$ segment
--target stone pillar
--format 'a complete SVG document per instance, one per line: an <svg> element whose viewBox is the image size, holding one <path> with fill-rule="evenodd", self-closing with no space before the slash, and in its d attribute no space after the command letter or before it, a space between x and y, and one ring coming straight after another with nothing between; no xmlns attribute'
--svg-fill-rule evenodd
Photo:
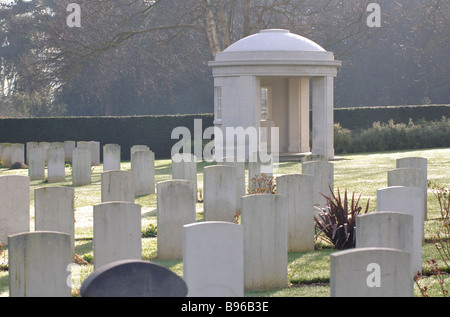
<svg viewBox="0 0 450 317"><path fill-rule="evenodd" d="M327 157L330 159L334 158L334 81L333 77L313 77L312 82L312 130L312 155L322 155Z"/></svg>
<svg viewBox="0 0 450 317"><path fill-rule="evenodd" d="M302 153L310 151L309 138L310 131L309 130L310 125L309 120L310 120L309 111L309 100L310 102L309 93L309 78L303 77L298 78L289 78L289 109L288 113L289 127L289 144L288 151L294 153Z"/></svg>
<svg viewBox="0 0 450 317"><path fill-rule="evenodd" d="M249 150L249 141L241 141L233 136L227 138L227 128L235 129L240 128L245 131L248 128L256 129L256 142L259 142L260 112L260 106L261 98L260 93L261 86L259 77L250 75L248 76L238 76L215 78L215 86L221 88L222 95L228 97L222 99L222 118L215 118L215 126L221 129L225 142L223 144L219 138L215 141L216 153L221 153L221 156L236 157L236 156L248 158L249 153L258 149ZM245 149L245 154L241 155L237 153L236 149Z"/></svg>

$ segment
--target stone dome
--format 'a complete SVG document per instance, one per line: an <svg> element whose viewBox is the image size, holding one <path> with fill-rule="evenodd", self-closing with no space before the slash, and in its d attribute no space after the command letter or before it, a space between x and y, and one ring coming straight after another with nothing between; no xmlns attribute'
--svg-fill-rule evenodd
<svg viewBox="0 0 450 317"><path fill-rule="evenodd" d="M263 30L259 33L244 38L236 42L223 51L226 52L251 52L274 51L296 51L294 52L306 51L325 52L325 49L311 40L299 35L291 33L289 30L279 29L266 29L268 30Z"/></svg>
<svg viewBox="0 0 450 317"><path fill-rule="evenodd" d="M217 54L214 62L210 63L211 66L244 64L248 65L261 64L267 65L272 63L282 63L295 64L304 63L309 64L313 63L333 65L338 66L335 62L333 53L327 51L318 44L311 40L299 35L292 33L288 30L282 29L268 29L256 34L248 36L236 42L223 51Z"/></svg>

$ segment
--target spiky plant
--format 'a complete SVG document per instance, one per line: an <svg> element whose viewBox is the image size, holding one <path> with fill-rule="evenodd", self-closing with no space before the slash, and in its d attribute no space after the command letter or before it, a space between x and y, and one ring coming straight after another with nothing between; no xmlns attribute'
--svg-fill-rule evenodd
<svg viewBox="0 0 450 317"><path fill-rule="evenodd" d="M344 198L342 200L339 188L337 196L335 195L330 187L331 196L322 195L327 199L327 207L319 208L315 216L315 221L317 226L320 230L318 236L323 237L327 241L334 245L336 249L342 250L356 247L355 246L356 232L356 218L363 211L363 207L359 205L361 194L357 200L355 200L355 193L353 193L350 204L347 197L347 190L345 190ZM370 198L363 213L368 214Z"/></svg>

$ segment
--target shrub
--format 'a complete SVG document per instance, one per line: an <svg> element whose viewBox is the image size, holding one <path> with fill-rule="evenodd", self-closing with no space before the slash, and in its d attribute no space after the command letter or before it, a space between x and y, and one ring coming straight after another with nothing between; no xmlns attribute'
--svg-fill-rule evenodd
<svg viewBox="0 0 450 317"><path fill-rule="evenodd" d="M348 129L343 128L338 122L334 126L334 145L336 153L341 153L343 154L348 153L352 151L352 131Z"/></svg>
<svg viewBox="0 0 450 317"><path fill-rule="evenodd" d="M19 169L23 169L27 168L26 165L20 162L16 162L12 164L11 165L9 168L10 170Z"/></svg>
<svg viewBox="0 0 450 317"><path fill-rule="evenodd" d="M91 254L85 253L87 254L83 254L82 259L88 263L93 263L93 255Z"/></svg>
<svg viewBox="0 0 450 317"><path fill-rule="evenodd" d="M434 194L438 201L440 208L440 216L437 221L439 222L437 230L433 230L433 232L430 232L432 241L436 248L442 260L445 264L448 270L450 267L450 189L433 185L432 184L431 188Z"/></svg>
<svg viewBox="0 0 450 317"><path fill-rule="evenodd" d="M276 187L275 178L272 176L262 173L263 174L257 175L256 176L250 179L248 194L276 194Z"/></svg>
<svg viewBox="0 0 450 317"><path fill-rule="evenodd" d="M355 201L355 193L353 193L350 205L347 196L347 190L345 190L344 199L341 198L339 188L337 196L333 193L330 186L331 195L329 197L322 194L327 200L327 206L320 208L316 207L318 210L314 218L317 226L320 230L316 237L323 237L325 240L334 245L335 248L341 250L355 247L356 231L356 218L363 210L361 206L359 206L360 197ZM363 213L367 213L369 208L369 200Z"/></svg>
<svg viewBox="0 0 450 317"><path fill-rule="evenodd" d="M152 237L156 237L157 235L157 227L152 224L149 225L149 226L143 229L142 230L142 237L145 238Z"/></svg>
<svg viewBox="0 0 450 317"><path fill-rule="evenodd" d="M396 123L391 119L388 123L374 122L371 128L355 131L342 128L339 124L336 124L334 129L335 133L335 147L336 153L357 153L387 151L429 148L450 147L450 119L443 117L438 121L421 121L416 123L411 120L407 123Z"/></svg>
<svg viewBox="0 0 450 317"><path fill-rule="evenodd" d="M415 277L415 283L423 297L430 297L429 289L425 284L424 277L429 276L436 282L430 284L438 285L439 291L446 298L449 294L448 290L446 287L445 279L448 278L448 273L450 270L450 189L442 187L429 183L429 187L433 192L439 204L440 210L440 217L437 218L438 224L437 229L431 230L428 231L431 237L431 240L437 251L445 267L439 265L436 259L426 260L427 266L425 270L425 275L418 271Z"/></svg>

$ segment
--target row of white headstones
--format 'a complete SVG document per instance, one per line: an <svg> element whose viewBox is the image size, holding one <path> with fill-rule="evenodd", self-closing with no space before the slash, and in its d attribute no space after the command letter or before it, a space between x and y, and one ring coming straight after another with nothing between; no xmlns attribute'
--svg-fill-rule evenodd
<svg viewBox="0 0 450 317"><path fill-rule="evenodd" d="M157 203L157 254L159 259L183 259L183 277L188 286L190 296L244 296L244 290L270 289L287 287L287 252L314 250L314 205L324 205L319 196L333 188L334 168L331 162L307 162L302 164L302 174L276 176L277 194L242 195L242 180L245 188L245 165L241 163L223 163L203 168L204 221L196 223L197 181L196 159L185 162L173 159L173 180L156 183ZM377 191L377 213L357 217L357 249L333 253L330 258L330 283L332 296L413 296L413 277L422 267L421 253L426 212L426 158L405 158L397 161L397 168L388 172L388 187ZM70 295L70 289L67 285L67 263L71 263L74 250L74 188L58 186L35 189L35 231L30 233L29 176L0 176L0 199L1 241L8 240L10 296L53 296ZM117 260L141 258L141 206L134 203L136 195L133 171L121 171L121 169L102 172L102 203L93 207L93 220L94 269ZM154 155L150 154L153 159L146 160L147 169L154 170ZM241 224L235 224L236 210L241 210ZM152 152L148 149L139 149L132 156ZM252 173L258 174L258 168L251 167Z"/></svg>

